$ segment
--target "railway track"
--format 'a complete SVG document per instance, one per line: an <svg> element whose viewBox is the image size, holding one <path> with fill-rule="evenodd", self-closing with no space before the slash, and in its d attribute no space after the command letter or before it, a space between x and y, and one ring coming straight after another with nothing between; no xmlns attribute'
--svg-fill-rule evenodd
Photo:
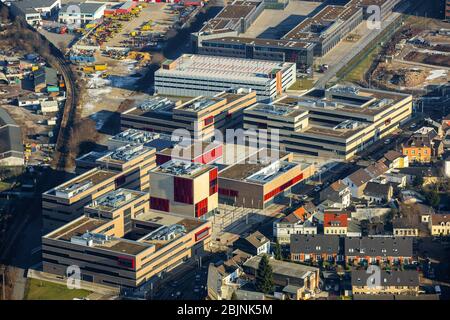
<svg viewBox="0 0 450 320"><path fill-rule="evenodd" d="M59 51L59 55L54 55L58 61L61 73L65 81L66 93L66 99L64 109L62 114L58 132L55 150L55 156L54 161L56 170L63 171L67 168L67 162L70 152L69 144L70 142L71 129L73 126L75 121L77 104L77 94L75 91L76 86L73 74L68 63Z"/></svg>

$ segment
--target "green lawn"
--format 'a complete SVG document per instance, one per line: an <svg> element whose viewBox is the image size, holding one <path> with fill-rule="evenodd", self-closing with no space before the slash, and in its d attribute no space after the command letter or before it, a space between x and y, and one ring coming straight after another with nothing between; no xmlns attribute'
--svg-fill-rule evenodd
<svg viewBox="0 0 450 320"><path fill-rule="evenodd" d="M78 289L69 289L63 285L39 280L35 279L29 279L26 290L25 295L25 300L71 300L74 298L83 298L88 296L91 292L86 290Z"/></svg>
<svg viewBox="0 0 450 320"><path fill-rule="evenodd" d="M298 78L296 82L288 89L291 90L308 90L312 88L314 83L314 81L310 79L306 79Z"/></svg>
<svg viewBox="0 0 450 320"><path fill-rule="evenodd" d="M370 67L372 63L377 56L379 52L380 51L378 47L374 47L367 55L344 76L342 80L344 81L353 82L357 82L363 80L364 80L364 76Z"/></svg>

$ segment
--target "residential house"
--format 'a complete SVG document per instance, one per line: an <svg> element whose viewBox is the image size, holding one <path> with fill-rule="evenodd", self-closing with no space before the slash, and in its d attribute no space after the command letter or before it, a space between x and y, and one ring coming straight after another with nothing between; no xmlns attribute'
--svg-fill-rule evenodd
<svg viewBox="0 0 450 320"><path fill-rule="evenodd" d="M391 169L399 169L404 168L409 166L409 164L408 157L399 152L395 150L391 150L384 154L384 155L382 159L381 159L384 163L386 165Z"/></svg>
<svg viewBox="0 0 450 320"><path fill-rule="evenodd" d="M450 235L450 214L431 214L429 224L432 236L446 236Z"/></svg>
<svg viewBox="0 0 450 320"><path fill-rule="evenodd" d="M324 234L329 235L347 235L348 221L350 214L347 212L324 212Z"/></svg>
<svg viewBox="0 0 450 320"><path fill-rule="evenodd" d="M407 264L412 262L413 256L412 238L408 237L361 237L357 238L349 237L344 238L345 257L346 263L350 264L359 263L366 263L373 264L378 263L403 264L401 263Z"/></svg>
<svg viewBox="0 0 450 320"><path fill-rule="evenodd" d="M287 294L290 299L300 300L303 299L307 299L315 294L315 290L318 289L320 277L319 276L320 269L318 268L312 267L285 261L277 260L273 258L269 258L269 263L272 268L272 270L274 285L281 288L281 292ZM251 280L255 280L262 257L260 256L255 256L247 260L243 265L243 269L245 273Z"/></svg>
<svg viewBox="0 0 450 320"><path fill-rule="evenodd" d="M235 292L240 286L238 279L243 274L242 269L242 264L252 256L240 250L235 250L231 258L221 264L216 264L210 263L208 269L207 286L208 298L212 300L229 300L233 292Z"/></svg>
<svg viewBox="0 0 450 320"><path fill-rule="evenodd" d="M413 236L418 237L419 235L420 221L420 217L418 216L413 216L409 217L410 216L406 217L394 218L392 222L393 228L393 232L394 236Z"/></svg>
<svg viewBox="0 0 450 320"><path fill-rule="evenodd" d="M265 236L260 232L256 231L244 238L239 238L234 244L235 247L239 249L252 255L269 254L270 252L270 239Z"/></svg>
<svg viewBox="0 0 450 320"><path fill-rule="evenodd" d="M378 178L385 173L389 171L389 167L381 161L379 161L365 168L361 168L344 179L343 181L350 189L352 197L359 198L363 197L363 193L367 183L373 180Z"/></svg>
<svg viewBox="0 0 450 320"><path fill-rule="evenodd" d="M353 295L384 295L388 294L401 295L418 295L419 291L419 273L415 270L393 271L386 271L382 270L379 278L373 276L365 270L353 270L351 273L351 282Z"/></svg>
<svg viewBox="0 0 450 320"><path fill-rule="evenodd" d="M285 217L284 217L273 223L273 235L277 242L281 245L290 244L290 234L317 234L317 227L311 220L311 212L307 211L304 206L298 208L294 211Z"/></svg>
<svg viewBox="0 0 450 320"><path fill-rule="evenodd" d="M324 201L328 200L333 202L333 208L344 209L350 206L351 202L351 194L350 189L342 180L338 180L320 192L320 201Z"/></svg>
<svg viewBox="0 0 450 320"><path fill-rule="evenodd" d="M429 137L425 135L412 135L408 141L402 145L402 153L408 157L409 162L415 162L428 163L431 161L432 153L432 143Z"/></svg>
<svg viewBox="0 0 450 320"><path fill-rule="evenodd" d="M371 203L382 204L388 202L392 199L393 193L393 187L389 184L384 184L373 182L369 182L366 186L363 193L363 197Z"/></svg>
<svg viewBox="0 0 450 320"><path fill-rule="evenodd" d="M423 186L431 184L435 184L438 182L443 180L443 176L438 167L436 166L415 166L413 167L404 168L399 170L401 174L405 174L407 177L407 184L413 184L415 177L423 177Z"/></svg>
<svg viewBox="0 0 450 320"><path fill-rule="evenodd" d="M342 247L340 244L340 237L334 237L326 235L291 235L290 250L290 256L292 261L297 262L313 262L324 261L337 262L343 260L342 251L343 253Z"/></svg>

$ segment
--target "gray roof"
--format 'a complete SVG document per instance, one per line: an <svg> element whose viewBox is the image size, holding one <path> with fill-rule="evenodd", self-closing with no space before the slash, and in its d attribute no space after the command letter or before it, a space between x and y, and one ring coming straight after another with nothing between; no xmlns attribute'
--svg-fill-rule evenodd
<svg viewBox="0 0 450 320"><path fill-rule="evenodd" d="M339 254L340 250L339 237L330 235L311 235L291 234L290 249L291 254L303 253L310 254Z"/></svg>
<svg viewBox="0 0 450 320"><path fill-rule="evenodd" d="M381 197L387 197L392 187L390 184L382 184L374 182L368 182L364 190L364 194L368 196Z"/></svg>
<svg viewBox="0 0 450 320"><path fill-rule="evenodd" d="M67 11L67 8L72 5L76 5L80 8L80 12L86 14L95 14L97 11L99 9L106 4L102 3L77 3L73 2L75 3L69 3L65 4L61 7L61 11Z"/></svg>
<svg viewBox="0 0 450 320"><path fill-rule="evenodd" d="M246 237L245 240L251 245L256 248L258 248L270 241L267 237L264 236L261 232L257 231L255 231L255 232Z"/></svg>
<svg viewBox="0 0 450 320"><path fill-rule="evenodd" d="M47 85L58 85L58 81L57 72L55 69L46 67L45 68L41 68L34 72L34 84L35 86L39 84L43 83Z"/></svg>
<svg viewBox="0 0 450 320"><path fill-rule="evenodd" d="M16 123L11 117L4 109L0 108L0 127L4 126L5 125L17 125Z"/></svg>
<svg viewBox="0 0 450 320"><path fill-rule="evenodd" d="M11 3L14 6L24 13L38 12L35 10L38 8L50 7L57 1L55 0L22 0L18 1L15 1Z"/></svg>
<svg viewBox="0 0 450 320"><path fill-rule="evenodd" d="M419 275L418 271L414 270L406 270L404 271L381 271L381 280L380 286L419 286ZM353 270L351 273L351 280L352 286L368 286L367 281L371 274L366 272L366 270Z"/></svg>
<svg viewBox="0 0 450 320"><path fill-rule="evenodd" d="M373 257L377 256L382 257L412 257L413 252L412 243L412 237L360 237L356 238L352 237L345 237L345 256L358 256L362 257L369 256Z"/></svg>
<svg viewBox="0 0 450 320"><path fill-rule="evenodd" d="M285 261L277 260L269 257L269 263L272 268L273 274L280 275L288 277L297 278L301 278L309 272L316 272L320 270L317 268L299 264ZM261 256L254 256L248 260L244 263L244 267L256 270L259 268L259 264L262 258Z"/></svg>

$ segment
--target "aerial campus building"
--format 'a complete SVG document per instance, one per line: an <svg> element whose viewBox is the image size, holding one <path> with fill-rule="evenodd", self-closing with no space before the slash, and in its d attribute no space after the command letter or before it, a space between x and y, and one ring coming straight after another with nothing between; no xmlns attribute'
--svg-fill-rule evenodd
<svg viewBox="0 0 450 320"><path fill-rule="evenodd" d="M307 17L291 30L279 39L251 38L241 36L248 28L255 19L255 14L252 15L248 12L259 12L257 2L249 2L245 11L238 4L242 1L236 1L228 5L212 19L199 31L191 35L194 51L196 53L208 55L290 62L296 63L298 70L306 70L313 65L313 56L323 56L328 52L357 27L364 19L368 19L373 13L373 6L380 8L380 19L384 19L401 0L351 0L344 5L327 5L312 16Z"/></svg>
<svg viewBox="0 0 450 320"><path fill-rule="evenodd" d="M171 135L175 129L184 129L189 131L192 139L199 140L208 140L212 138L216 129L224 133L226 129L239 127L242 123L243 109L257 102L256 91L241 88L239 89L223 91L210 97L204 91L202 95L186 101L157 96L134 107L126 111L121 114L121 129L126 130L130 128L149 131ZM172 89L164 87L165 92L172 90ZM180 90L183 90L180 85Z"/></svg>
<svg viewBox="0 0 450 320"><path fill-rule="evenodd" d="M411 117L412 111L412 95L376 90L341 86L337 85L327 90L313 89L300 96L285 96L270 104L259 103L246 109L244 113L244 129L279 129L280 134L279 141L281 150L298 154L339 159L348 159L374 142L390 134Z"/></svg>
<svg viewBox="0 0 450 320"><path fill-rule="evenodd" d="M234 206L241 207L263 209L274 203L280 203L289 195L291 188L302 181L307 179L315 173L314 165L303 163L292 162L293 158L293 153L279 152L278 157L274 158L274 153L269 155L268 150L261 149L243 160L225 167L219 171L219 198L221 203L226 203Z"/></svg>
<svg viewBox="0 0 450 320"><path fill-rule="evenodd" d="M166 61L160 69L155 72L155 89L157 93L162 95L185 96L214 96L224 91L231 89L245 88L256 92L257 99L260 101L269 101L289 88L296 80L296 65L292 63L277 62L258 60L198 55L186 54L174 61Z"/></svg>
<svg viewBox="0 0 450 320"><path fill-rule="evenodd" d="M150 190L151 197L150 202L150 209L167 212L171 212L185 216L205 219L216 212L218 207L218 170L215 166L181 160L170 160L150 172L151 185Z"/></svg>
<svg viewBox="0 0 450 320"><path fill-rule="evenodd" d="M42 205L44 224L44 229L51 229L62 225L79 217L83 214L83 207L93 200L94 200L108 192L122 187L131 188L138 190L149 191L149 171L156 167L156 158L155 149L141 145L126 145L111 152L104 154L90 153L82 157L77 159L78 172L85 172L70 180L42 194Z"/></svg>
<svg viewBox="0 0 450 320"><path fill-rule="evenodd" d="M148 210L148 193L124 189L119 189L100 197L85 207L84 215L43 236L42 245L43 271L61 276L67 275L68 268L75 265L79 267L82 281L93 282L115 287L128 288L135 288L147 282L152 282L158 279L160 275L176 267L188 259L204 254L204 247L210 242L211 222L183 216Z"/></svg>

